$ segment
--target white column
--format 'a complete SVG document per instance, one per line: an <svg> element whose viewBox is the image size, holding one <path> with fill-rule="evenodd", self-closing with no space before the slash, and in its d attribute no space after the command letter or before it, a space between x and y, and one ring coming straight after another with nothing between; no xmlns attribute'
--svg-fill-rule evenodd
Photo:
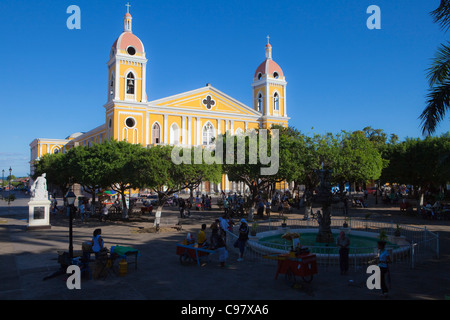
<svg viewBox="0 0 450 320"><path fill-rule="evenodd" d="M164 129L163 127L164 133L164 139L163 143L166 144L168 144L168 116L166 113L164 116Z"/></svg>
<svg viewBox="0 0 450 320"><path fill-rule="evenodd" d="M247 132L248 128L248 121L243 122L245 123L245 132Z"/></svg>
<svg viewBox="0 0 450 320"><path fill-rule="evenodd" d="M182 127L181 131L183 136L182 137L182 144L185 145L187 144L187 137L186 120L186 116L182 116Z"/></svg>
<svg viewBox="0 0 450 320"><path fill-rule="evenodd" d="M146 63L143 63L142 66L142 84L141 95L142 93L141 101L145 103L146 101L147 103L146 94Z"/></svg>
<svg viewBox="0 0 450 320"><path fill-rule="evenodd" d="M115 76L114 83L115 87L114 92L114 98L115 100L119 100L120 99L119 92L120 73L120 61L116 58L115 64L115 68L114 72Z"/></svg>
<svg viewBox="0 0 450 320"><path fill-rule="evenodd" d="M196 126L197 137L196 138L196 145L200 145L201 143L200 135L201 133L200 123L200 119L201 118L197 117Z"/></svg>
<svg viewBox="0 0 450 320"><path fill-rule="evenodd" d="M221 120L219 119L217 119L217 136L221 134Z"/></svg>
<svg viewBox="0 0 450 320"><path fill-rule="evenodd" d="M150 126L150 121L149 116L150 118L150 113L147 112L146 127L145 125L146 129L146 145L150 144L149 143L149 140L150 132L152 128Z"/></svg>
<svg viewBox="0 0 450 320"><path fill-rule="evenodd" d="M265 115L268 116L269 114L269 108L271 108L271 100L269 94L269 89L267 81L266 84L265 88L266 102L266 106Z"/></svg>
<svg viewBox="0 0 450 320"><path fill-rule="evenodd" d="M224 190L225 192L229 192L229 184L228 175L225 175L225 185Z"/></svg>
<svg viewBox="0 0 450 320"><path fill-rule="evenodd" d="M282 116L287 117L287 106L286 99L287 101L286 92L286 84L283 89L284 91L283 95L284 97L284 115Z"/></svg>
<svg viewBox="0 0 450 320"><path fill-rule="evenodd" d="M230 128L231 134L234 134L234 120L230 120Z"/></svg>
<svg viewBox="0 0 450 320"><path fill-rule="evenodd" d="M191 145L192 143L192 117L190 116L188 116L188 145Z"/></svg>

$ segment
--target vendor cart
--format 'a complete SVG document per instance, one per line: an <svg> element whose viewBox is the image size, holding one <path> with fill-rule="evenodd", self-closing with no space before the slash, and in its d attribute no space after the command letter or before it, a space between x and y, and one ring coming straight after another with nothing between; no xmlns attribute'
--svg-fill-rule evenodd
<svg viewBox="0 0 450 320"><path fill-rule="evenodd" d="M200 264L200 259L204 257L208 258L209 254L211 254L215 252L214 250L209 249L206 247L200 247L196 244L187 245L178 243L177 246L176 250L176 254L180 256L180 262L181 264L185 264L194 261L196 261L199 266Z"/></svg>
<svg viewBox="0 0 450 320"><path fill-rule="evenodd" d="M267 255L263 256L264 258L277 260L277 269L275 279L277 279L279 274L285 274L285 278L287 283L292 285L292 284L296 283L296 276L301 277L303 281L309 283L313 280L313 276L318 273L317 268L317 264L316 255L314 254L307 253L299 255L295 255L291 254L281 254Z"/></svg>

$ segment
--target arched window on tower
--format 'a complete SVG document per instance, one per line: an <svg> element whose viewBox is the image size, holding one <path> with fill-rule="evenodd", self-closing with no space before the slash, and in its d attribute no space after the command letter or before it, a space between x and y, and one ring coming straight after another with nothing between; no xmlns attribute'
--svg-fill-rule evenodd
<svg viewBox="0 0 450 320"><path fill-rule="evenodd" d="M203 135L202 144L205 146L209 146L213 144L214 134L214 128L210 122L208 122L203 128Z"/></svg>
<svg viewBox="0 0 450 320"><path fill-rule="evenodd" d="M152 127L152 144L159 144L160 142L160 127L158 123L155 123Z"/></svg>
<svg viewBox="0 0 450 320"><path fill-rule="evenodd" d="M263 102L263 98L261 93L259 93L257 99L257 110L258 112L262 112Z"/></svg>
<svg viewBox="0 0 450 320"><path fill-rule="evenodd" d="M275 92L273 100L274 102L274 111L279 111L279 95L280 94L276 93Z"/></svg>
<svg viewBox="0 0 450 320"><path fill-rule="evenodd" d="M132 72L129 72L126 78L127 84L127 88L126 93L132 95L136 94L135 93L135 80L134 76Z"/></svg>

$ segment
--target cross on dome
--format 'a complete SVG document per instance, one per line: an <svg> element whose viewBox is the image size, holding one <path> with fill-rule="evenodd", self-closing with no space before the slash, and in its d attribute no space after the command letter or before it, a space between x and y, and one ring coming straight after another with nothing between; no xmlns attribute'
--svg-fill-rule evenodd
<svg viewBox="0 0 450 320"><path fill-rule="evenodd" d="M128 2L125 6L127 7L127 12L124 17L124 32L132 32L132 18L130 13L129 12L129 7L131 6Z"/></svg>

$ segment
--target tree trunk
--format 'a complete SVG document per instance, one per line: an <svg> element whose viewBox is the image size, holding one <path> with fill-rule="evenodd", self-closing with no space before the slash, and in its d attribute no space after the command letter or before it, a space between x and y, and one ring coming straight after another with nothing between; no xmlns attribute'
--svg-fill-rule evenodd
<svg viewBox="0 0 450 320"><path fill-rule="evenodd" d="M193 191L195 189L191 188L189 189L190 191L190 200L189 200L191 205L192 205L194 196Z"/></svg>
<svg viewBox="0 0 450 320"><path fill-rule="evenodd" d="M93 189L91 193L92 197L91 206L91 215L94 215L95 213L95 189Z"/></svg>
<svg viewBox="0 0 450 320"><path fill-rule="evenodd" d="M128 209L126 203L125 189L121 189L120 193L122 198L122 219L128 219Z"/></svg>

